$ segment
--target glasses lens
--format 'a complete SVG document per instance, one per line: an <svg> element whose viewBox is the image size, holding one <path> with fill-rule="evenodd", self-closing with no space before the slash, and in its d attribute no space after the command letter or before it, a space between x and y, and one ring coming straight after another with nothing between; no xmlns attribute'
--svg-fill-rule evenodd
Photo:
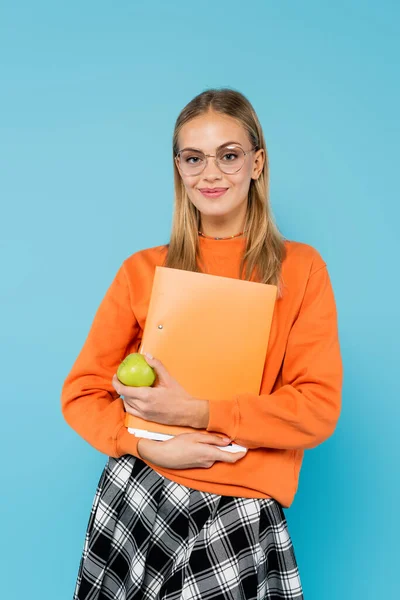
<svg viewBox="0 0 400 600"><path fill-rule="evenodd" d="M240 170L244 163L245 155L243 149L239 146L229 145L223 147L219 149L217 156L217 160L219 167L223 172L228 173L234 173Z"/></svg>
<svg viewBox="0 0 400 600"><path fill-rule="evenodd" d="M180 165L183 172L188 175L193 174L197 174L201 172L204 168L206 159L204 154L200 151L188 149L181 151L179 157Z"/></svg>

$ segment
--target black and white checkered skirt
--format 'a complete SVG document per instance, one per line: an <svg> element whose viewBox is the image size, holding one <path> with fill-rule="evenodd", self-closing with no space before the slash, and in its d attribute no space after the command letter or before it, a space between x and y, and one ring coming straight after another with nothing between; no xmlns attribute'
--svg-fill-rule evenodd
<svg viewBox="0 0 400 600"><path fill-rule="evenodd" d="M292 544L281 505L273 499L253 499L223 496L197 491L166 479L135 457L127 455L118 459L110 458L101 476L91 512L73 600L262 600L303 599L302 589Z"/></svg>

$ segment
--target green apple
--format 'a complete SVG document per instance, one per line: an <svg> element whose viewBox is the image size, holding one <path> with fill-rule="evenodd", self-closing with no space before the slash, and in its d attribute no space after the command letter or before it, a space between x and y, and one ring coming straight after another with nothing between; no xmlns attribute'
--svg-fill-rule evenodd
<svg viewBox="0 0 400 600"><path fill-rule="evenodd" d="M141 387L142 386L152 386L156 378L156 375L154 370L146 361L142 354L136 353L132 353L125 357L119 366L117 372L117 377L121 383L127 386Z"/></svg>

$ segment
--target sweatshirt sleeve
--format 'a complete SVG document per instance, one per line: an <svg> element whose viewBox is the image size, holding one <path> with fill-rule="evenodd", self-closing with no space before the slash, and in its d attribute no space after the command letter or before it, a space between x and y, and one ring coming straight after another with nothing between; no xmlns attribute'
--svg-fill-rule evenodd
<svg viewBox="0 0 400 600"><path fill-rule="evenodd" d="M127 454L138 456L137 448L138 438L130 434L124 424L125 413L122 399L118 396L111 383L112 378L131 343L135 340L140 329L131 306L129 289L124 263L120 268L105 295L96 313L85 343L63 385L61 397L62 412L66 421L78 434L99 451L110 456L117 457Z"/></svg>
<svg viewBox="0 0 400 600"><path fill-rule="evenodd" d="M282 367L282 386L271 394L256 395L244 393L222 401L209 401L209 417L208 430L226 434L232 439L248 448L305 449L314 447L321 443L333 433L340 414L341 406L342 367L339 345L336 306L329 276L325 264L309 276L300 311L290 331Z"/></svg>

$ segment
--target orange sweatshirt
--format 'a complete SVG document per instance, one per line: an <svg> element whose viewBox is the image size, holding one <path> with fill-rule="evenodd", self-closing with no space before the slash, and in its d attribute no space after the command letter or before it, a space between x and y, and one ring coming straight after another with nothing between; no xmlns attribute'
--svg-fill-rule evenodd
<svg viewBox="0 0 400 600"><path fill-rule="evenodd" d="M340 412L341 402L342 368L339 344L335 301L326 265L317 251L306 244L286 241L287 255L282 265L283 295L276 302L260 395L245 393L220 401L209 401L209 416L208 431L223 433L250 449L244 458L233 464L218 462L208 469L201 468L178 470L154 467L161 475L192 488L217 494L248 497L273 497L286 507L290 506L296 493L304 449L315 447L333 434ZM74 430L99 451L114 457L130 454L139 456L137 448L138 440L125 429L123 403L110 383L120 362L127 354L138 350L146 319L155 267L163 264L167 247L160 246L137 252L123 262L98 309L85 343L62 388L62 410L66 420ZM199 237L204 270L211 274L237 278L245 239L215 240Z"/></svg>

